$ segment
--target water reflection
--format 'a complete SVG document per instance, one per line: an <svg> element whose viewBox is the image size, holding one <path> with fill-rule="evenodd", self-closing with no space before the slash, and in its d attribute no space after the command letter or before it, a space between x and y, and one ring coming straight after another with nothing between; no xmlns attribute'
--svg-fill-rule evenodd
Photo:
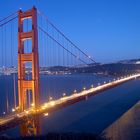
<svg viewBox="0 0 140 140"><path fill-rule="evenodd" d="M26 122L20 125L20 130L21 136L36 136L41 134L41 129L40 124L41 126L40 121L40 116L38 115L31 115L33 116L29 116L26 118Z"/></svg>

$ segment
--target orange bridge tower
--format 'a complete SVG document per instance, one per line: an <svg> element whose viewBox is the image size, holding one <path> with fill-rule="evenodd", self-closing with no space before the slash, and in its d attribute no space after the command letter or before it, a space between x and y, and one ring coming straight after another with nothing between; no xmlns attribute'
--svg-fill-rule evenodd
<svg viewBox="0 0 140 140"><path fill-rule="evenodd" d="M27 94L30 90L31 95L32 105L33 105L37 108L39 104L39 67L38 48L38 40L37 21L37 10L34 6L32 9L25 12L21 11L21 10L19 11L18 20L18 89L19 107L20 111L22 111L26 109L27 107ZM30 19L32 23L31 22L32 26L30 31L24 31L24 21ZM27 39L30 39L32 43L31 44L31 51L30 53L26 53L25 50L25 41L29 40ZM29 79L27 79L26 72L26 63L29 63L27 62L31 63L31 78Z"/></svg>
<svg viewBox="0 0 140 140"><path fill-rule="evenodd" d="M34 6L32 9L25 12L21 11L22 10L19 11L18 20L18 91L19 107L20 111L23 111L28 108L27 103L28 105L27 94L27 93L32 95L31 98L31 102L28 104L33 104L35 108L37 108L39 104L39 67L38 48L38 40L37 21L37 10ZM40 129L39 116L37 115L33 115L35 116L31 116L27 117L27 119L25 123L20 126L21 130L21 135L25 136L30 135L35 135L40 134ZM31 63L31 78L29 79L27 79L26 68L26 63ZM29 31L25 31L24 29L25 25L25 20L29 20L30 18L31 22L31 28ZM25 49L25 41L29 41L27 40L31 40L30 52L26 52Z"/></svg>

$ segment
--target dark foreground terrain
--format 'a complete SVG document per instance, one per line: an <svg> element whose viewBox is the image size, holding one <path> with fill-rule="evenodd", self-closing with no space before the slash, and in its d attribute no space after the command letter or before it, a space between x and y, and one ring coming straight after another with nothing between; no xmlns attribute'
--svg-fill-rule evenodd
<svg viewBox="0 0 140 140"><path fill-rule="evenodd" d="M0 136L0 140L29 140L27 139L32 140L108 140L104 138L102 138L93 134L76 133L48 133L47 135L41 136L35 136L37 137L33 136L25 137L11 138L7 136Z"/></svg>

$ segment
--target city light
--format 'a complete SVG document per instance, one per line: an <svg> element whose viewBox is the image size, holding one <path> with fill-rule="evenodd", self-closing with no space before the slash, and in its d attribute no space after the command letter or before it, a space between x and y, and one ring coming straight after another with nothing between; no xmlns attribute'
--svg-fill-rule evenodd
<svg viewBox="0 0 140 140"><path fill-rule="evenodd" d="M41 107L42 111L43 110L47 108L44 106Z"/></svg>
<svg viewBox="0 0 140 140"><path fill-rule="evenodd" d="M26 114L29 114L29 111L25 111Z"/></svg>
<svg viewBox="0 0 140 140"><path fill-rule="evenodd" d="M83 90L86 90L86 87L83 87Z"/></svg>
<svg viewBox="0 0 140 140"><path fill-rule="evenodd" d="M52 100L54 98L50 97L49 96L49 100Z"/></svg>
<svg viewBox="0 0 140 140"><path fill-rule="evenodd" d="M15 110L16 109L12 108L12 112L15 112Z"/></svg>
<svg viewBox="0 0 140 140"><path fill-rule="evenodd" d="M33 102L31 105L33 108L35 106Z"/></svg>
<svg viewBox="0 0 140 140"><path fill-rule="evenodd" d="M44 116L48 116L50 114L48 113L44 113Z"/></svg>
<svg viewBox="0 0 140 140"><path fill-rule="evenodd" d="M42 107L47 108L48 106L48 104L46 102L45 105Z"/></svg>
<svg viewBox="0 0 140 140"><path fill-rule="evenodd" d="M77 90L74 90L74 93L77 93Z"/></svg>
<svg viewBox="0 0 140 140"><path fill-rule="evenodd" d="M51 101L50 104L52 106L56 105L55 104L55 101Z"/></svg>

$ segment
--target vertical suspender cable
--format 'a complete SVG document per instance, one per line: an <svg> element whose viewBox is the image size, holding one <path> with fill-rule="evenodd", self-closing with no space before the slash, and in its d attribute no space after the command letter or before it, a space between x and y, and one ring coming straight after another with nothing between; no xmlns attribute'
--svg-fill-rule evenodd
<svg viewBox="0 0 140 140"><path fill-rule="evenodd" d="M9 113L9 100L7 90L6 93L6 112Z"/></svg>

